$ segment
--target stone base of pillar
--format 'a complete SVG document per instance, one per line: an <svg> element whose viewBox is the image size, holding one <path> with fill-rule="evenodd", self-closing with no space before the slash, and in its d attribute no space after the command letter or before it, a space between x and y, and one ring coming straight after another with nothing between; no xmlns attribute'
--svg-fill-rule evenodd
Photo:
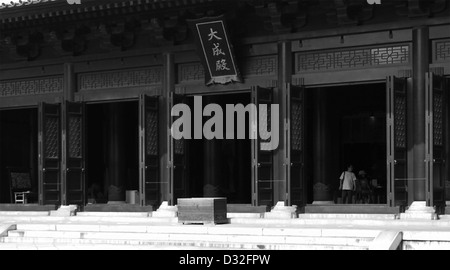
<svg viewBox="0 0 450 270"><path fill-rule="evenodd" d="M296 218L298 217L296 212L297 208L297 206L285 206L284 201L283 203L282 201L277 203L275 207L269 212L264 214L264 218L269 219L289 219Z"/></svg>
<svg viewBox="0 0 450 270"><path fill-rule="evenodd" d="M71 205L67 206L61 206L56 210L50 211L50 216L61 216L66 217L71 216L75 216L78 209L78 206L76 205Z"/></svg>
<svg viewBox="0 0 450 270"><path fill-rule="evenodd" d="M152 213L152 217L165 217L163 218L172 217L177 217L178 211L178 210L177 206L169 206L169 205L167 201L164 201L158 209Z"/></svg>
<svg viewBox="0 0 450 270"><path fill-rule="evenodd" d="M333 201L313 201L313 203L311 204L316 205L326 205L335 204L335 202Z"/></svg>
<svg viewBox="0 0 450 270"><path fill-rule="evenodd" d="M437 219L437 216L433 207L430 207L426 206L426 202L424 201L417 201L412 203L410 207L405 212L400 214L400 219L414 219L429 220L433 220Z"/></svg>

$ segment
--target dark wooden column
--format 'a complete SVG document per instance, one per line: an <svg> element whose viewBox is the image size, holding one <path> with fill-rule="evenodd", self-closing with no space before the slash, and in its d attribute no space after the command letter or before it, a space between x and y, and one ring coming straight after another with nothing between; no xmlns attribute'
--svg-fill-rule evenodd
<svg viewBox="0 0 450 270"><path fill-rule="evenodd" d="M125 151L125 144L123 143L124 133L123 123L126 119L123 119L123 107L121 103L111 103L109 106L109 126L108 128L109 134L107 138L108 142L108 148L109 154L107 158L108 162L108 190L114 186L121 189L119 193L108 193L108 201L125 201L125 181L126 177L125 162L126 158Z"/></svg>
<svg viewBox="0 0 450 270"><path fill-rule="evenodd" d="M280 105L280 117L279 121L280 125L279 144L278 148L274 154L274 180L284 180L275 185L274 204L278 201L283 201L287 202L288 199L287 194L287 178L285 165L287 166L286 158L289 153L289 149L286 149L286 143L283 134L286 129L285 125L287 117L286 112L287 104L285 98L287 94L286 84L292 82L292 45L290 41L282 41L278 43L278 86L274 94L274 101Z"/></svg>
<svg viewBox="0 0 450 270"><path fill-rule="evenodd" d="M429 69L429 32L428 27L424 26L413 28L413 119L414 127L412 133L413 138L414 158L413 165L415 179L413 183L414 189L413 201L425 201L425 182L417 179L425 179L425 105L425 76Z"/></svg>
<svg viewBox="0 0 450 270"><path fill-rule="evenodd" d="M221 181L222 176L220 171L222 159L220 158L223 153L221 151L220 142L217 140L209 140L203 139L203 153L204 159L196 162L203 162L203 197L215 197L219 196L219 190L221 186ZM205 105L217 102L216 97L212 96L203 97L203 104Z"/></svg>
<svg viewBox="0 0 450 270"><path fill-rule="evenodd" d="M76 78L74 70L74 65L71 63L65 63L64 66L64 83L63 90L64 100L73 102L74 101L74 97L76 85Z"/></svg>
<svg viewBox="0 0 450 270"><path fill-rule="evenodd" d="M338 179L339 176L330 177L329 174L333 171L329 168L332 168L330 160L332 158L330 150L330 136L339 136L336 132L330 131L330 127L329 118L327 114L327 96L325 90L326 89L318 88L314 90L313 126L313 159L314 163L313 168L314 189L313 198L314 202L321 201L331 201L330 193L323 189L322 187L327 186L330 188L334 184L330 183L330 179Z"/></svg>
<svg viewBox="0 0 450 270"><path fill-rule="evenodd" d="M3 159L3 154L7 151L4 151L3 133L5 129L2 115L3 115L2 111L0 109L0 203L4 203L9 202L11 201L6 199L7 197L8 199L10 195L8 194L7 189L5 186L5 181L3 177L4 173L3 168L4 168Z"/></svg>
<svg viewBox="0 0 450 270"><path fill-rule="evenodd" d="M160 145L159 149L160 157L160 181L166 183L170 181L169 177L168 158L168 140L170 129L170 119L169 108L167 108L167 105L170 92L175 92L175 68L174 57L173 53L164 53L163 56L163 68L164 72L163 83L162 91L160 96L159 117L159 137ZM170 198L170 194L169 185L163 184L161 189L162 195L162 201L168 201Z"/></svg>

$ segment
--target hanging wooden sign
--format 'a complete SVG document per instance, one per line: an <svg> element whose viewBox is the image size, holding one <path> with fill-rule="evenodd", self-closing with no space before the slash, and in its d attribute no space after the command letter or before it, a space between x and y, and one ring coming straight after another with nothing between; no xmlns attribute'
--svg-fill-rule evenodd
<svg viewBox="0 0 450 270"><path fill-rule="evenodd" d="M205 81L206 85L217 84L225 84L233 82L241 82L241 80L227 30L225 21L223 16L213 18L205 18L198 20L191 20L189 23L196 39L198 53L202 60L203 65L205 69Z"/></svg>

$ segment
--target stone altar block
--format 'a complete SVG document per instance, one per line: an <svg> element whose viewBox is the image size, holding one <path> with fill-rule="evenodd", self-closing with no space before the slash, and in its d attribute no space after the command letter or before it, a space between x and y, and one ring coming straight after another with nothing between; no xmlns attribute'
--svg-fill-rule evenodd
<svg viewBox="0 0 450 270"><path fill-rule="evenodd" d="M178 199L177 205L178 209L178 222L185 224L219 224L228 222L227 215L227 198L185 198L183 199Z"/></svg>

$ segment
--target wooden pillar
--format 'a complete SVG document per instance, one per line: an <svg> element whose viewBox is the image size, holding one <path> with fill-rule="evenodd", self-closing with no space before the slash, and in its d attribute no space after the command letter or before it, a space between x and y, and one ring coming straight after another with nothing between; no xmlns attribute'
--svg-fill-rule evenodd
<svg viewBox="0 0 450 270"><path fill-rule="evenodd" d="M329 125L327 114L327 96L325 92L326 90L322 88L314 89L314 99L313 122L313 158L314 162L313 169L314 188L313 199L315 201L331 201L330 193L323 189L322 187L326 186L331 187L333 183L329 183L329 176L331 165L330 158L332 158L330 150L329 136L340 136L334 132L329 133L328 129ZM331 179L338 179L338 176L333 177Z"/></svg>
<svg viewBox="0 0 450 270"><path fill-rule="evenodd" d="M274 103L279 104L280 108L280 117L279 121L280 125L280 132L279 137L280 137L278 149L274 153L274 179L283 181L275 182L274 199L274 204L278 201L288 201L287 186L289 182L287 178L286 170L286 166L288 166L287 158L289 154L289 149L287 149L285 139L283 135L286 130L286 121L288 117L286 114L286 109L288 105L286 102L287 91L286 84L291 83L292 81L292 46L291 41L282 41L278 43L278 86L274 93Z"/></svg>
<svg viewBox="0 0 450 270"><path fill-rule="evenodd" d="M4 145L3 138L3 133L5 129L4 127L3 114L2 110L0 110L0 203L10 202L8 201L6 197L8 197L9 192L5 191L8 189L5 187L5 183L6 179L4 178L4 174L5 175L3 170L4 166L3 161L3 154L7 152L5 150L4 152L3 143Z"/></svg>
<svg viewBox="0 0 450 270"><path fill-rule="evenodd" d="M413 29L413 118L414 128L412 132L413 139L414 167L414 177L416 180L413 181L414 191L413 201L425 201L425 181L417 179L425 179L425 114L425 76L429 69L429 29L425 26L421 26Z"/></svg>
<svg viewBox="0 0 450 270"><path fill-rule="evenodd" d="M74 65L71 63L64 63L64 81L63 92L64 100L73 102L74 100L76 84L76 78L74 70Z"/></svg>
<svg viewBox="0 0 450 270"><path fill-rule="evenodd" d="M38 159L37 148L37 135L38 133L37 128L38 130L37 123L37 113L34 113L35 109L31 110L30 110L29 116L30 122L30 131L29 138L30 144L29 159L31 178L32 182L32 186L35 187L38 185L37 176L37 170L38 172L37 163Z"/></svg>
<svg viewBox="0 0 450 270"><path fill-rule="evenodd" d="M169 158L168 147L170 131L170 119L169 108L167 106L170 92L175 92L175 70L174 57L173 53L164 53L163 56L163 84L162 91L160 95L159 118L159 135L160 173L160 180L164 183L161 187L161 197L162 201L171 201L171 192L169 188L169 166L168 162ZM177 202L171 202L174 204Z"/></svg>
<svg viewBox="0 0 450 270"><path fill-rule="evenodd" d="M109 106L109 125L108 148L109 152L108 159L108 170L109 184L108 189L113 188L111 187L121 188L121 193L111 193L109 189L109 201L125 201L125 187L126 172L125 168L126 160L123 138L123 132L125 132L123 126L123 108L121 103L111 103Z"/></svg>

